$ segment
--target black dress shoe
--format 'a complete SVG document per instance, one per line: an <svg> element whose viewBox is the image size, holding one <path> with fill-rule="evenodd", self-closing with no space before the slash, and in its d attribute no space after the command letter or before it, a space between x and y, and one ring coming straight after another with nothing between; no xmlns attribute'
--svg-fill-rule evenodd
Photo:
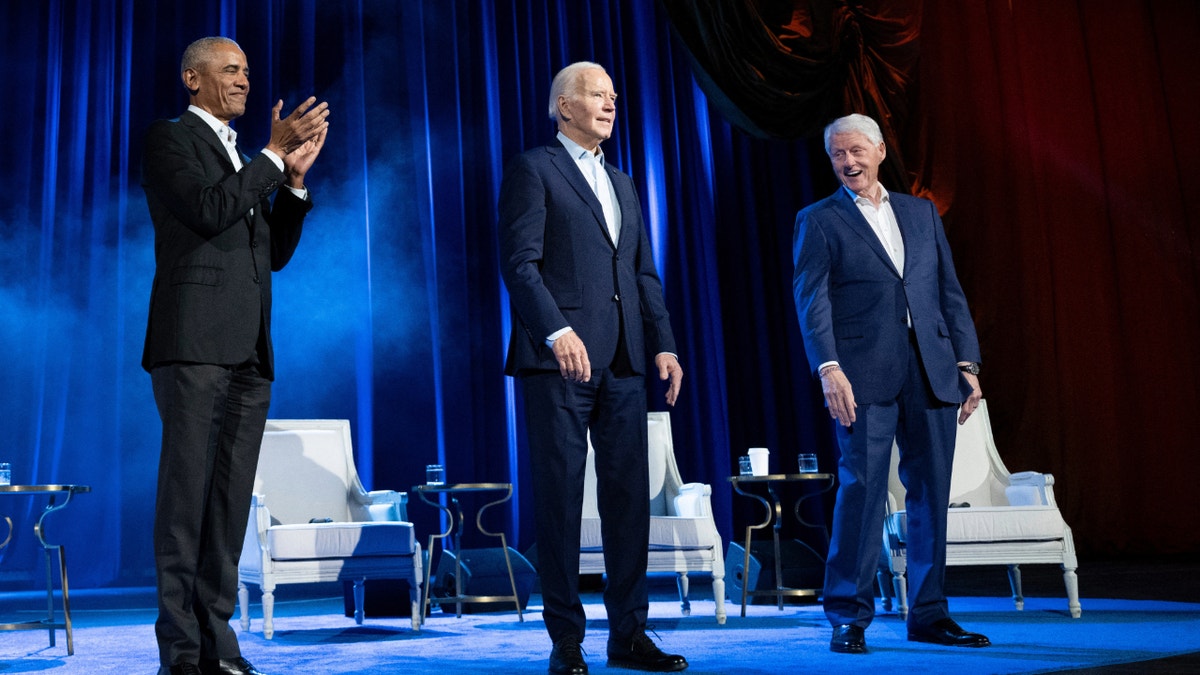
<svg viewBox="0 0 1200 675"><path fill-rule="evenodd" d="M203 675L198 666L190 663L183 663L170 666L163 666L158 670L159 675Z"/></svg>
<svg viewBox="0 0 1200 675"><path fill-rule="evenodd" d="M608 667L630 669L653 672L677 672L687 668L688 664L684 656L667 654L660 650L644 632L638 632L630 641L608 642Z"/></svg>
<svg viewBox="0 0 1200 675"><path fill-rule="evenodd" d="M862 654L867 652L865 641L864 628L853 625L844 624L835 627L830 644L830 651L839 653Z"/></svg>
<svg viewBox="0 0 1200 675"><path fill-rule="evenodd" d="M561 675L587 675L588 667L583 657L581 648L578 640L572 636L562 638L554 644L549 661L549 672Z"/></svg>
<svg viewBox="0 0 1200 675"><path fill-rule="evenodd" d="M949 646L968 647L986 647L991 645L990 640L982 634L968 632L961 628L953 619L944 618L928 626L910 626L908 630L908 640Z"/></svg>
<svg viewBox="0 0 1200 675"><path fill-rule="evenodd" d="M199 671L201 675L265 675L248 661L241 657L230 659L201 659Z"/></svg>

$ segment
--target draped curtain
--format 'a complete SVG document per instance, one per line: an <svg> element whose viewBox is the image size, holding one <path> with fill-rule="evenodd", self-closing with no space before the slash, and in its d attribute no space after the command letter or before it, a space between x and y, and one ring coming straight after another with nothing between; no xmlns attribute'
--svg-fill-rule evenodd
<svg viewBox="0 0 1200 675"><path fill-rule="evenodd" d="M235 126L247 152L267 142L269 107L280 98L290 107L312 92L333 107L331 138L309 178L316 203L295 258L276 278L274 418L350 418L360 472L368 488L405 490L422 481L424 463L444 462L450 481L511 481L518 494L500 523L524 551L533 543L531 494L514 383L501 374L508 332L507 300L498 273L495 203L505 160L553 138L546 110L550 78L564 64L586 58L606 65L622 98L607 156L633 176L643 203L686 373L681 401L671 412L677 453L685 480L711 482L719 527L726 539L750 516L724 480L747 446L769 446L774 470L791 470L797 451L817 451L825 469L836 460L819 388L808 373L790 296L792 221L797 210L835 187L819 142L808 138L830 115L859 106L884 118L894 159L884 179L937 199L981 330L997 440L1011 467L1051 470L1082 548L1110 552L1196 550L1197 514L1184 502L1195 459L1182 439L1197 398L1196 215L1186 204L1184 161L1200 144L1187 116L1199 101L1186 57L1200 21L1185 0L1134 3L906 2L883 16L868 3L696 2L694 20L679 14L684 3L607 0L235 1L49 0L11 5L0 25L7 65L0 73L5 141L0 154L0 341L8 360L0 375L6 411L0 461L12 462L15 483L88 483L94 490L46 522L49 538L68 543L76 586L149 584L153 579L150 532L160 428L140 356L153 263L152 231L140 186L141 133L153 119L179 115L187 105L177 65L184 46L201 35L222 34L240 41L251 66L250 104ZM0 510L18 522L14 542L0 553L0 590L27 588L45 572L29 527L41 506L31 498L4 498ZM779 84L780 93L747 99L737 92L748 77ZM433 510L414 502L408 512L422 533L436 526ZM649 382L650 406L663 408L661 384Z"/></svg>
<svg viewBox="0 0 1200 675"><path fill-rule="evenodd" d="M315 205L294 260L276 276L274 330L277 366L272 418L350 418L359 470L368 489L407 489L423 480L423 464L444 462L450 481L512 481L517 495L501 523L522 551L533 545L531 493L513 382L501 374L508 333L507 299L498 272L495 204L504 162L520 151L554 139L547 108L550 79L562 65L586 58L606 65L621 94L616 131L605 153L634 178L645 210L686 374L681 402L672 412L677 457L687 480L711 482L720 526L728 539L736 509L725 481L738 448L766 444L791 463L820 408L808 385L792 392L793 367L776 363L744 337L749 329L778 344L793 339L784 273L794 186L804 185L803 145L776 146L749 139L712 113L658 5L624 0L432 0L421 2L320 2L309 0L191 3L54 0L14 5L0 28L9 65L0 75L4 91L15 94L2 113L10 138L2 154L0 334L11 365L0 373L6 400L6 450L17 483L86 483L94 489L47 522L50 537L86 554L86 564L72 564L72 580L78 587L153 583L151 530L160 428L140 356L153 263L152 231L140 186L141 135L152 119L177 116L187 107L177 65L184 46L197 37L219 33L240 41L252 69L248 110L235 124L243 149L253 152L267 141L269 108L279 98L291 107L311 93L332 104L330 140L309 177ZM0 504L19 523L14 543L0 554L0 588L26 588L41 575L39 550L25 526L43 505L25 497ZM773 171L781 178L772 205L725 189ZM718 254L723 244L769 259L770 276L746 277L747 264ZM421 533L438 526L434 510L416 502L408 508ZM746 379L732 405L726 383L731 371ZM650 381L650 407L662 410L663 387ZM721 314L726 303L741 305L732 326ZM748 362L728 361L731 348Z"/></svg>
<svg viewBox="0 0 1200 675"><path fill-rule="evenodd" d="M713 105L749 134L787 139L817 134L828 115L863 112L880 120L890 152L881 179L889 186L933 199L942 212L963 285L973 308L985 358L982 382L999 448L1011 470L1047 470L1058 478L1056 492L1081 549L1101 554L1152 555L1195 552L1200 543L1200 511L1194 507L1192 483L1200 465L1194 447L1193 412L1200 403L1198 223L1187 162L1200 151L1200 134L1192 120L1200 102L1200 81L1192 73L1194 36L1200 31L1200 6L1187 0L1073 2L918 0L906 2L819 0L664 0Z"/></svg>

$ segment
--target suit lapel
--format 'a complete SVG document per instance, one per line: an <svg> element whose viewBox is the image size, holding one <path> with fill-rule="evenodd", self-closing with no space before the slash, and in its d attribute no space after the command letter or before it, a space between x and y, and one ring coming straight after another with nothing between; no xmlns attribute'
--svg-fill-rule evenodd
<svg viewBox="0 0 1200 675"><path fill-rule="evenodd" d="M905 273L910 266L910 262L914 259L914 253L921 249L915 245L919 228L911 225L916 219L909 207L912 203L901 196L898 200L896 195L892 193L890 202L894 216L895 216L905 250Z"/></svg>
<svg viewBox="0 0 1200 675"><path fill-rule="evenodd" d="M551 155L553 164L560 172L576 193L592 211L596 224L603 232L606 238L612 243L609 237L607 227L602 208L595 194L587 180L583 175L575 161L561 144L558 143L546 146ZM618 202L623 205L623 201L618 194ZM606 170L612 171L606 164ZM612 181L615 187L616 181Z"/></svg>
<svg viewBox="0 0 1200 675"><path fill-rule="evenodd" d="M215 132L197 115L191 111L187 111L180 116L180 122L209 145L224 164L232 171L236 171L225 146ZM242 155L244 165L247 161L239 148L238 152Z"/></svg>
<svg viewBox="0 0 1200 675"><path fill-rule="evenodd" d="M847 191L843 186L835 194L835 210L851 231L863 241L881 260L888 268L899 276L900 272L895 266L880 240ZM895 214L895 203L893 199L892 206ZM904 238L904 231L902 227L901 232Z"/></svg>

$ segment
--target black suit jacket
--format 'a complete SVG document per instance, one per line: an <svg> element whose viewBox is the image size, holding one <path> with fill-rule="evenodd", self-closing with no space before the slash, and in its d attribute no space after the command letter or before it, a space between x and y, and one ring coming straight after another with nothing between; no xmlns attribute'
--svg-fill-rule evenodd
<svg viewBox="0 0 1200 675"><path fill-rule="evenodd" d="M187 112L177 119L156 121L149 129L144 146L143 185L155 231L155 271L142 364L145 369L172 362L235 365L247 362L254 353L261 330L266 337L263 372L273 379L273 355L270 342L271 274L286 265L299 241L304 217L313 204L281 189L272 204L269 198L281 185L285 175L261 152L252 159L243 156L243 170L236 171L225 148L213 130L196 114Z"/></svg>
<svg viewBox="0 0 1200 675"><path fill-rule="evenodd" d="M655 268L638 198L631 177L605 164L623 217L617 245L613 247L598 199L566 149L557 141L517 156L506 169L500 191L499 214L502 275L508 289L514 317L505 373L515 375L531 371L558 370L558 365L545 339L556 331L570 325L584 343L593 367L607 367L616 353L621 316L624 320L626 347L634 373L646 373L646 353L676 352L660 281Z"/></svg>

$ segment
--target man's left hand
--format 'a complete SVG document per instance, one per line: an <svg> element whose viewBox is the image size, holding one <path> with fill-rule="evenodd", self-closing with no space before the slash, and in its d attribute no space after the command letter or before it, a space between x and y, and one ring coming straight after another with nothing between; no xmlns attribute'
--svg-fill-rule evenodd
<svg viewBox="0 0 1200 675"><path fill-rule="evenodd" d="M676 357L667 353L661 353L655 356L655 363L658 368L660 381L669 381L666 396L666 401L668 405L673 407L677 399L679 392L683 375L683 371Z"/></svg>
<svg viewBox="0 0 1200 675"><path fill-rule="evenodd" d="M328 127L326 126L314 137L301 145L293 151L282 157L289 186L296 189L304 188L304 178L322 149L326 139Z"/></svg>
<svg viewBox="0 0 1200 675"><path fill-rule="evenodd" d="M964 372L962 374L972 386L973 390L971 394L965 402L961 405L958 420L959 425L964 424L973 412L977 409L982 398L982 393L979 382L978 376Z"/></svg>

